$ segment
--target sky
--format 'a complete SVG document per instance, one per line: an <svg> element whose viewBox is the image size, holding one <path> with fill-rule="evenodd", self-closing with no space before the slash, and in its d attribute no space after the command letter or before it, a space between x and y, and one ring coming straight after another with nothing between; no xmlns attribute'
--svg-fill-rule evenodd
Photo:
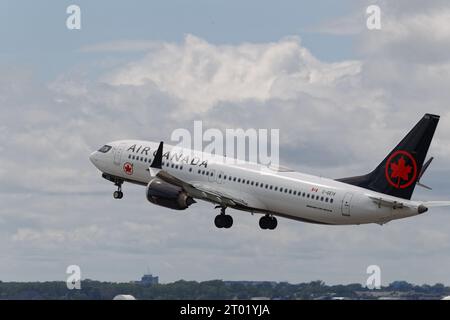
<svg viewBox="0 0 450 320"><path fill-rule="evenodd" d="M380 265L382 285L401 279L418 284L450 283L449 209L434 209L420 216L379 225L343 226L322 226L281 219L275 232L259 230L258 217L229 209L235 221L231 230L216 230L213 221L217 212L210 203L199 203L179 213L147 202L143 188L125 183L123 200L112 199L113 187L88 160L89 154L108 141L131 138L170 142L171 132L178 128L192 129L195 120L202 120L205 128L280 129L280 163L299 171L334 178L363 174L373 169L427 111L442 116L428 155L436 157L423 180L433 191L416 188L414 200L450 200L450 107L450 4L446 1L331 1L149 1L10 1L0 0L0 178L0 253L0 281L31 281L66 280L66 266L79 264L83 278L111 281L133 281L149 270L165 283L181 279L202 281L211 279L288 281L294 283L322 280L329 284L366 282L368 265ZM66 29L66 7L76 3L81 9L81 30ZM381 8L381 30L366 29L366 8L374 3Z"/></svg>

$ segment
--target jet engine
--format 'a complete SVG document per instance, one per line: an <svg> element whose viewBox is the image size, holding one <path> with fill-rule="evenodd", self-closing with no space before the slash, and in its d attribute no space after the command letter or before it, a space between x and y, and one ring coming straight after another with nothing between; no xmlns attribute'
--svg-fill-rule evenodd
<svg viewBox="0 0 450 320"><path fill-rule="evenodd" d="M189 207L192 204L197 202L185 192L184 192L182 188L171 184L164 181L158 178L153 178L148 184L146 190L146 196L149 201L154 204L173 209L178 210L183 210Z"/></svg>

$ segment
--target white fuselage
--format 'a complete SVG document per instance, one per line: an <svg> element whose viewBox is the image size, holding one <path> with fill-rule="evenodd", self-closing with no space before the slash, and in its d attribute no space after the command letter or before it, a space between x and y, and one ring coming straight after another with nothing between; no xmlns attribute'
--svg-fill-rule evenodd
<svg viewBox="0 0 450 320"><path fill-rule="evenodd" d="M193 185L202 185L210 189L239 197L249 204L253 213L267 213L282 217L308 222L339 225L374 223L382 224L394 219L404 218L418 214L418 202L411 201L397 198L330 179L304 174L290 170L273 170L255 163L232 160L197 151L178 148L164 144L163 169L175 177ZM151 178L149 168L159 143L136 140L122 140L109 143L112 149L106 153L94 152L90 158L96 167L102 172L122 179L129 182L146 185ZM372 198L382 198L409 204L401 208L394 208L377 203ZM133 165L131 171L127 164Z"/></svg>

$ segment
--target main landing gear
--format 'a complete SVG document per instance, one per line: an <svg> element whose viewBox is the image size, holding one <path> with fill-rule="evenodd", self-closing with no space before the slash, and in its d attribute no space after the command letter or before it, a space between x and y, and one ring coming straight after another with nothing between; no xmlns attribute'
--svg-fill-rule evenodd
<svg viewBox="0 0 450 320"><path fill-rule="evenodd" d="M275 217L268 215L264 215L266 216L261 217L259 221L259 225L261 229L265 229L274 230L277 226L277 220Z"/></svg>
<svg viewBox="0 0 450 320"><path fill-rule="evenodd" d="M117 181L115 182L115 186L117 186L118 190L116 191L114 191L113 196L114 199L122 199L123 197L122 187L123 181Z"/></svg>
<svg viewBox="0 0 450 320"><path fill-rule="evenodd" d="M219 206L215 208L221 207L221 213L215 217L214 223L217 228L230 228L233 224L233 220L232 216L225 214L225 207L224 207Z"/></svg>

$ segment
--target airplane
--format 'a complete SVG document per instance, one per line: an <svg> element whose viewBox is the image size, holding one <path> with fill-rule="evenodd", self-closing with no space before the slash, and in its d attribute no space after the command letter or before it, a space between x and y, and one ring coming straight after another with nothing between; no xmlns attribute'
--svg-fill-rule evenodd
<svg viewBox="0 0 450 320"><path fill-rule="evenodd" d="M155 142L136 140L126 140L114 141L105 145L90 155L90 160L102 173L102 177L114 183L117 189L113 194L114 199L121 199L123 195L122 186L124 182L146 186L146 197L149 202L164 207L176 210L184 210L200 200L212 203L220 212L214 219L215 227L229 229L233 224L233 217L224 211L229 208L262 215L259 221L260 229L273 230L277 227L277 216L309 223L332 225L356 225L372 223L383 225L389 221L423 214L433 207L450 206L450 201L416 201L411 199L416 184L429 188L421 184L420 180L433 158L423 164L440 117L432 114L426 114L372 172L360 176L332 179L305 174L281 167L271 170L260 164L245 161L231 162L224 157L219 157L199 151L181 148Z"/></svg>

